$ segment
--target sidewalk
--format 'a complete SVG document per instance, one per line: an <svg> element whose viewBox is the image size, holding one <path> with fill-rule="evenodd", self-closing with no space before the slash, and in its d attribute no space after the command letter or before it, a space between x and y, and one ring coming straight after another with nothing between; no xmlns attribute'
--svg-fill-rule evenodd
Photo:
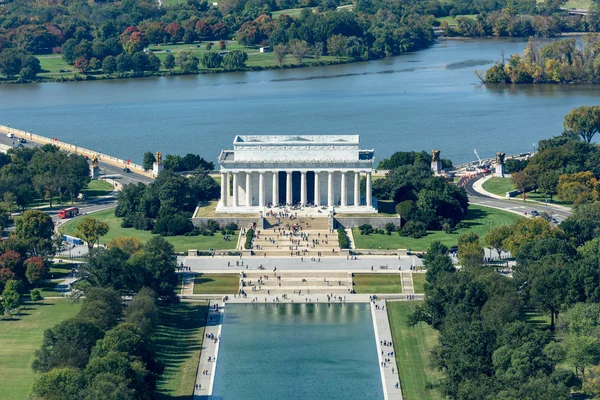
<svg viewBox="0 0 600 400"><path fill-rule="evenodd" d="M217 361L224 309L224 303L219 306L219 302L210 302L208 316L198 369L193 399L196 400L206 400L210 398L212 394L217 363ZM213 334L215 339L208 339L207 335ZM214 308L215 304L219 307L215 310ZM206 374L202 373L206 370Z"/></svg>
<svg viewBox="0 0 600 400"><path fill-rule="evenodd" d="M376 343L384 396L384 400L401 400L403 399L399 376L395 357L392 336L387 311L385 308L386 302L383 300L378 300L370 303L372 316L374 325ZM382 344L386 341L386 345Z"/></svg>

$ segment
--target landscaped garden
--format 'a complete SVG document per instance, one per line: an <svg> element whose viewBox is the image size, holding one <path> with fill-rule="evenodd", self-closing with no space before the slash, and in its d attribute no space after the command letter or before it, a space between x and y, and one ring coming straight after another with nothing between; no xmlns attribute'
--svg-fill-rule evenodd
<svg viewBox="0 0 600 400"><path fill-rule="evenodd" d="M238 292L239 286L239 274L208 274L200 273L195 275L193 294L234 294Z"/></svg>
<svg viewBox="0 0 600 400"><path fill-rule="evenodd" d="M363 274L354 274L353 281L353 288L357 294L373 294L396 293L402 293L402 285L400 273L373 274L365 273Z"/></svg>
<svg viewBox="0 0 600 400"><path fill-rule="evenodd" d="M217 232L212 236L205 236L201 235L195 236L165 236L166 240L173 244L176 252L185 252L190 249L207 250L211 249L222 250L231 250L236 248L237 240L237 235L231 236L231 240L226 241L221 233ZM101 244L108 244L112 239L120 237L135 237L145 242L154 236L150 231L137 230L133 228L122 228L121 225L122 218L114 216L114 209L107 209L89 215L108 224L110 228L108 234L102 237L100 241ZM62 234L77 237L77 225L81 218L76 218L62 225L59 229Z"/></svg>
<svg viewBox="0 0 600 400"><path fill-rule="evenodd" d="M426 236L418 239L401 236L395 232L389 235L383 234L375 234L363 235L358 228L353 228L353 233L355 244L357 249L410 249L414 251L425 251L433 241L439 241L448 246L453 246L457 244L458 237L462 234L470 232L476 232L481 238L485 235L491 227L497 227L503 225L509 225L521 217L517 214L487 207L472 205L468 208L467 218L463 221L466 226L465 228L456 229L453 233L446 233L443 231L428 231Z"/></svg>
<svg viewBox="0 0 600 400"><path fill-rule="evenodd" d="M35 304L31 302L25 302L18 315L13 316L13 319L7 320L0 319L0 377L0 398L4 400L22 400L28 397L34 378L34 373L31 368L35 351L39 349L42 342L43 334L45 330L54 326L58 323L75 315L79 310L80 304L63 299L48 300Z"/></svg>
<svg viewBox="0 0 600 400"><path fill-rule="evenodd" d="M430 353L437 341L437 332L422 322L413 327L408 327L408 316L419 303L415 302L387 302L387 309L393 340L395 354L397 362L397 369L400 373L403 398L407 400L434 400L441 399L440 394L434 390L427 389L428 384L437 382L443 375L429 367Z"/></svg>

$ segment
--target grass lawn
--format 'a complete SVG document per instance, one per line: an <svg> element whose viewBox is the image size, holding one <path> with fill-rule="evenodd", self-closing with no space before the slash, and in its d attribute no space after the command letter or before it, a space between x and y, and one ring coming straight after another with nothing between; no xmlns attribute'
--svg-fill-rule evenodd
<svg viewBox="0 0 600 400"><path fill-rule="evenodd" d="M537 310L533 308L524 308L522 317L523 321L534 325L542 329L549 329L550 327L551 317L547 314L542 313Z"/></svg>
<svg viewBox="0 0 600 400"><path fill-rule="evenodd" d="M205 274L201 273L195 275L193 294L234 294L238 292L240 279L238 274Z"/></svg>
<svg viewBox="0 0 600 400"><path fill-rule="evenodd" d="M470 19L476 19L477 15L478 14L469 14L467 15L458 15L454 17L450 16L436 18L436 20L440 22L445 21L450 25L455 25L457 24L456 19L462 17Z"/></svg>
<svg viewBox="0 0 600 400"><path fill-rule="evenodd" d="M212 236L177 236L165 237L165 239L174 245L176 252L185 252L190 249L206 250L213 249L224 250L235 249L237 243L235 235L230 241L225 241L223 237L219 232ZM154 236L150 231L143 231L130 228L122 228L120 225L122 219L114 216L114 209L109 209L91 214L89 215L107 223L110 229L107 235L102 237L100 241L101 244L107 244L113 239L119 237L135 237L145 242ZM77 236L77 225L82 217L77 217L62 225L59 229L62 234L73 236Z"/></svg>
<svg viewBox="0 0 600 400"><path fill-rule="evenodd" d="M511 191L516 189L513 183L511 178L501 177L493 177L483 182L482 187L483 189L493 194L504 197L508 191Z"/></svg>
<svg viewBox="0 0 600 400"><path fill-rule="evenodd" d="M402 288L401 277L399 273L391 274L393 273L383 274L370 274L366 273L364 274L355 274L353 278L353 287L357 294L374 294L397 293L402 293Z"/></svg>
<svg viewBox="0 0 600 400"><path fill-rule="evenodd" d="M87 188L81 191L85 198L86 201L98 197L110 195L114 190L113 186L108 182L101 180L94 180L89 183ZM53 200L53 209L76 206L80 201L75 200L72 204L69 198L64 199L65 201L61 202L59 197L55 197ZM49 206L49 199L39 199L32 202L31 207L44 207Z"/></svg>
<svg viewBox="0 0 600 400"><path fill-rule="evenodd" d="M392 332L394 347L397 363L397 367L400 373L403 396L406 400L442 399L438 392L426 389L427 383L435 383L441 378L442 374L429 368L429 353L437 342L437 332L423 322L411 328L408 327L407 322L408 315L417 306L419 302L387 302L388 315Z"/></svg>
<svg viewBox="0 0 600 400"><path fill-rule="evenodd" d="M64 320L73 316L78 312L80 305L67 300L42 301L36 305L27 302L22 309L21 315L14 320L0 320L0 377L0 398L4 400L21 400L27 398L34 379L34 372L30 369L34 358L34 352L41 346L44 330L52 327Z"/></svg>
<svg viewBox="0 0 600 400"><path fill-rule="evenodd" d="M206 318L208 310L208 303L197 303L183 302L175 306L163 309L156 335L156 349L158 358L166 368L157 385L161 400L173 399L191 399L193 391L202 348Z"/></svg>
<svg viewBox="0 0 600 400"><path fill-rule="evenodd" d="M291 16L299 16L304 8L295 8L293 9L286 9L272 12L272 18L276 20L279 16L283 14ZM316 10L316 7L312 7L311 10Z"/></svg>
<svg viewBox="0 0 600 400"><path fill-rule="evenodd" d="M371 245L375 249L379 248L384 249L388 248L393 249L410 249L414 251L425 251L433 241L438 240L449 247L457 244L458 237L462 234L472 231L476 233L482 238L488 232L490 225L489 221L492 221L492 227L511 224L516 220L521 217L517 214L483 206L470 205L467 217L464 221L469 227L458 229L453 233L449 234L442 231L428 231L428 235L422 238L416 239L409 237L399 236L397 232L390 235L381 234L361 235L359 229L353 227L353 233L357 249L368 249Z"/></svg>
<svg viewBox="0 0 600 400"><path fill-rule="evenodd" d="M414 293L424 293L424 284L426 281L426 274L420 273L413 273L412 276Z"/></svg>
<svg viewBox="0 0 600 400"><path fill-rule="evenodd" d="M584 9L590 9L592 6L593 2L590 0L568 0L563 6L562 4L562 8L567 8L567 9L571 8Z"/></svg>

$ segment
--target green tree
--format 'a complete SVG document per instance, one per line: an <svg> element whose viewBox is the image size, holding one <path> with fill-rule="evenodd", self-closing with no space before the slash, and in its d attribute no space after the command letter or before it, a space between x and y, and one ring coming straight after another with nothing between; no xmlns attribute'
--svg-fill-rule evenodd
<svg viewBox="0 0 600 400"><path fill-rule="evenodd" d="M77 225L77 235L82 239L87 242L88 247L90 252L99 241L101 236L103 236L107 234L109 230L109 226L104 222L97 220L99 219L88 217L84 217Z"/></svg>
<svg viewBox="0 0 600 400"><path fill-rule="evenodd" d="M83 394L85 400L133 400L137 399L135 390L129 387L131 381L124 376L118 374L113 372L107 372L105 373L100 373L94 376L89 386L84 389Z"/></svg>
<svg viewBox="0 0 600 400"><path fill-rule="evenodd" d="M281 43L276 45L273 48L273 53L277 62L281 68L281 65L282 67L286 55L288 50L287 45Z"/></svg>
<svg viewBox="0 0 600 400"><path fill-rule="evenodd" d="M143 166L144 170L151 170L153 169L153 165L156 161L156 159L154 153L150 152L145 152L143 156Z"/></svg>
<svg viewBox="0 0 600 400"><path fill-rule="evenodd" d="M43 297L41 293L41 290L37 288L30 290L30 298L34 303L38 303L36 302L43 300Z"/></svg>
<svg viewBox="0 0 600 400"><path fill-rule="evenodd" d="M600 341L597 336L577 335L573 334L566 337L567 359L575 368L577 374L581 373L582 382L585 383L585 378L586 368L600 364Z"/></svg>
<svg viewBox="0 0 600 400"><path fill-rule="evenodd" d="M540 191L550 197L550 201L552 201L553 196L557 194L557 188L559 180L559 173L555 172L547 172L540 175L537 180L538 187Z"/></svg>
<svg viewBox="0 0 600 400"><path fill-rule="evenodd" d="M129 323L137 327L143 335L147 338L151 336L153 331L157 325L160 314L160 311L156 304L156 293L148 288L144 287L135 295L127 307L125 314L125 322Z"/></svg>
<svg viewBox="0 0 600 400"><path fill-rule="evenodd" d="M199 63L199 59L194 55L192 51L186 50L188 51L181 51L177 56L177 64L184 73L190 73L197 72Z"/></svg>
<svg viewBox="0 0 600 400"><path fill-rule="evenodd" d="M527 219L523 218L516 221L512 226L512 235L507 238L503 243L510 252L516 255L521 247L522 246L528 243L547 238L565 239L564 232L550 223L541 218L531 218Z"/></svg>
<svg viewBox="0 0 600 400"><path fill-rule="evenodd" d="M82 391L86 385L85 378L80 370L73 368L56 368L43 373L35 378L31 391L32 395L36 398L47 400L80 400Z"/></svg>
<svg viewBox="0 0 600 400"><path fill-rule="evenodd" d="M327 40L327 49L329 54L337 57L338 59L343 57L346 53L347 43L347 38L340 34L331 36Z"/></svg>
<svg viewBox="0 0 600 400"><path fill-rule="evenodd" d="M2 293L2 300L4 312L11 316L18 308L20 306L22 285L20 281L12 280L8 280L5 285L4 289Z"/></svg>
<svg viewBox="0 0 600 400"><path fill-rule="evenodd" d="M569 284L569 259L561 255L549 255L534 263L529 267L528 280L528 290L532 304L541 311L548 313L551 317L551 329L553 330L555 326L555 321L565 304L568 292Z"/></svg>
<svg viewBox="0 0 600 400"><path fill-rule="evenodd" d="M102 69L104 73L109 74L114 74L117 70L117 62L115 57L111 55L112 56L107 56L102 62Z"/></svg>
<svg viewBox="0 0 600 400"><path fill-rule="evenodd" d="M500 256L502 251L508 250L507 249L504 243L510 236L512 232L512 227L505 225L501 226L495 227L488 232L484 238L484 243L488 248L493 249L498 253L498 256Z"/></svg>
<svg viewBox="0 0 600 400"><path fill-rule="evenodd" d="M114 289L110 288L99 288L91 287L86 290L85 295L86 296L77 317L80 320L90 322L103 331L108 331L117 325L120 320L122 312L122 303L120 293Z"/></svg>
<svg viewBox="0 0 600 400"><path fill-rule="evenodd" d="M15 220L15 235L17 239L24 240L27 244L31 255L42 255L51 254L53 247L52 236L54 232L54 225L50 216L43 212L35 210L28 210L23 213L21 217Z"/></svg>
<svg viewBox="0 0 600 400"><path fill-rule="evenodd" d="M580 136L585 142L590 143L595 134L600 130L600 106L582 106L572 109L564 118L564 126L566 130L574 133Z"/></svg>
<svg viewBox="0 0 600 400"><path fill-rule="evenodd" d="M120 73L124 73L129 71L132 70L133 66L131 58L129 54L125 53L121 53L116 57L117 67L117 71Z"/></svg>
<svg viewBox="0 0 600 400"><path fill-rule="evenodd" d="M227 70L239 70L245 68L248 57L247 53L241 50L234 50L227 53L223 59L223 67Z"/></svg>
<svg viewBox="0 0 600 400"><path fill-rule="evenodd" d="M310 49L306 41L300 40L292 40L288 45L291 54L296 60L300 65L305 57L306 57L310 50Z"/></svg>
<svg viewBox="0 0 600 400"><path fill-rule="evenodd" d="M172 71L173 69L176 65L175 58L173 55L174 54L168 54L165 58L163 65L167 70Z"/></svg>
<svg viewBox="0 0 600 400"><path fill-rule="evenodd" d="M582 204L574 208L573 212L568 218L561 222L560 227L570 238L574 239L576 244L580 246L589 241L599 236L600 236L600 202L593 202L595 203Z"/></svg>
<svg viewBox="0 0 600 400"><path fill-rule="evenodd" d="M209 51L202 54L201 54L200 58L200 62L203 66L205 68L219 68L221 65L222 59L218 52L213 51Z"/></svg>
<svg viewBox="0 0 600 400"><path fill-rule="evenodd" d="M106 287L111 287L123 291L128 291L129 287L128 284L129 280L126 272L127 262L130 255L126 253L118 247L113 247L108 249L100 248L96 249L85 258L87 262L80 267L80 273L95 286ZM138 271L129 271L134 277Z"/></svg>
<svg viewBox="0 0 600 400"><path fill-rule="evenodd" d="M0 54L0 72L4 74L9 79L20 72L22 64L21 58L22 56L22 52L16 49L9 49L11 48L3 50Z"/></svg>

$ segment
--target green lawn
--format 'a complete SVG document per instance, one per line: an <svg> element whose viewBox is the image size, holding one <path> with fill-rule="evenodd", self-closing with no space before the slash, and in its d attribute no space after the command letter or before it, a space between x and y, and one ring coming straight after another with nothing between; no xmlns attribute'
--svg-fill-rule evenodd
<svg viewBox="0 0 600 400"><path fill-rule="evenodd" d="M490 221L492 221L492 227L511 224L516 220L521 217L517 214L496 209L481 206L471 205L468 212L467 219L463 221L469 226L467 228L457 229L453 234L448 234L442 231L429 231L427 236L419 239L400 236L396 232L389 235L381 234L361 235L357 228L353 228L353 235L358 249L368 249L371 245L375 249L379 248L384 249L388 248L393 249L410 249L414 251L425 251L433 241L438 240L449 247L457 244L458 237L462 234L472 231L483 237L488 232L490 225Z"/></svg>
<svg viewBox="0 0 600 400"><path fill-rule="evenodd" d="M420 293L418 294L424 293L424 285L426 281L426 275L422 273L413 273L412 276L414 293Z"/></svg>
<svg viewBox="0 0 600 400"><path fill-rule="evenodd" d="M353 278L353 287L357 294L371 294L402 293L402 286L400 273L372 274L364 273L366 274L355 274Z"/></svg>
<svg viewBox="0 0 600 400"><path fill-rule="evenodd" d="M155 337L156 350L159 361L166 367L157 385L161 400L191 399L193 391L202 348L206 318L208 310L208 304L203 302L199 303L183 302L175 306L163 309Z"/></svg>
<svg viewBox="0 0 600 400"><path fill-rule="evenodd" d="M436 20L440 22L445 21L450 25L455 25L457 24L456 19L462 17L470 19L476 19L477 15L478 14L469 14L467 15L458 15L454 17L450 16L436 18Z"/></svg>
<svg viewBox="0 0 600 400"><path fill-rule="evenodd" d="M443 376L429 367L429 354L437 342L437 332L423 322L411 328L407 327L407 317L419 303L415 302L387 302L387 309L393 340L398 369L400 373L403 396L404 400L436 400L442 398L438 392L426 389L427 384L436 382Z"/></svg>
<svg viewBox="0 0 600 400"><path fill-rule="evenodd" d="M36 305L32 303L25 303L20 316L15 320L0 320L0 377L0 398L4 400L18 400L27 399L34 377L31 367L34 357L34 353L41 345L44 331L62 321L73 316L78 312L80 305L63 299L59 300L45 301Z"/></svg>
<svg viewBox="0 0 600 400"><path fill-rule="evenodd" d="M193 294L234 294L238 292L240 279L238 274L205 274L201 273L195 275Z"/></svg>
<svg viewBox="0 0 600 400"><path fill-rule="evenodd" d="M568 8L566 9L572 8L585 9L589 9L592 7L593 1L591 0L569 0L564 5L563 3L562 8Z"/></svg>
<svg viewBox="0 0 600 400"><path fill-rule="evenodd" d="M295 8L293 9L286 9L272 12L272 18L276 20L279 16L283 14L291 16L299 16L304 8ZM316 10L316 7L312 7L311 10Z"/></svg>
<svg viewBox="0 0 600 400"><path fill-rule="evenodd" d="M101 180L94 180L89 183L87 188L82 190L81 192L84 196L85 200L89 200L98 197L110 195L114 189L111 183ZM53 200L53 209L75 206L81 201L76 200L72 203L67 197L61 202L59 197L55 197ZM39 200L34 200L30 206L31 208L38 207L44 207L49 206L49 199L37 199Z"/></svg>
<svg viewBox="0 0 600 400"><path fill-rule="evenodd" d="M176 252L186 252L190 249L206 250L213 249L224 250L235 249L237 242L237 237L235 234L230 241L225 241L222 235L218 232L213 236L177 236L165 237L165 239L174 245ZM119 237L135 237L144 242L155 236L149 231L143 231L130 228L122 228L120 225L122 219L114 216L114 210L113 208L88 215L108 223L110 229L107 235L101 238L100 243L107 244L113 239ZM62 234L73 236L77 236L77 225L82 217L78 217L62 225L59 229Z"/></svg>
<svg viewBox="0 0 600 400"><path fill-rule="evenodd" d="M505 197L507 191L511 191L516 189L513 183L511 178L501 177L493 177L483 182L482 187L484 190L496 195Z"/></svg>

